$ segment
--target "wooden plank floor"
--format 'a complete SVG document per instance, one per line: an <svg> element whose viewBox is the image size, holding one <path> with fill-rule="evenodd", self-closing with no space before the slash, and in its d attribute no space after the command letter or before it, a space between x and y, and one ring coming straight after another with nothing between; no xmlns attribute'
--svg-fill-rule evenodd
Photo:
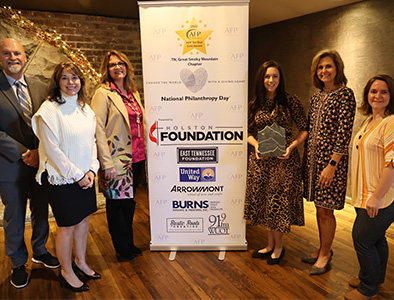
<svg viewBox="0 0 394 300"><path fill-rule="evenodd" d="M178 252L175 261L168 261L169 252L149 252L149 213L147 197L143 190L139 190L137 196L137 204L135 222L135 242L143 251L143 256L137 258L135 262L118 261L115 255L107 228L105 211L100 210L91 217L87 254L87 259L91 267L103 274L103 279L89 282L91 288L89 292L76 294L66 289L61 289L57 277L60 270L49 270L40 265L35 264L29 259L27 269L31 276L31 281L25 289L17 290L9 284L11 265L4 252L4 236L1 229L0 236L0 299L343 299L343 294L351 290L346 281L358 274L358 264L352 244L351 229L355 215L352 207L348 205L344 210L336 213L338 222L336 237L333 248L334 254L331 271L321 276L310 276L308 272L311 266L301 262L300 257L312 251L317 244L317 233L314 206L310 203L305 203L306 227L293 227L291 233L286 235L284 239L286 254L280 265L268 266L266 261L251 258L252 251L266 244L266 234L262 227L247 227L248 251L227 252L224 261L218 261L218 252ZM394 299L394 228L390 228L387 234L391 256L383 289L379 293L377 299ZM47 247L54 254L56 229L55 221L50 221L51 230ZM31 229L27 224L25 237L30 239ZM30 246L28 241L28 248L31 253Z"/></svg>

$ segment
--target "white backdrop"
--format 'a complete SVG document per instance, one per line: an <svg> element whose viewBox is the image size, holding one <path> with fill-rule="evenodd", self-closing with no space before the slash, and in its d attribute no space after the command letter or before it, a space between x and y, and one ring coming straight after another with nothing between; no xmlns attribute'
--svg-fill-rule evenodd
<svg viewBox="0 0 394 300"><path fill-rule="evenodd" d="M147 142L151 231L151 250L245 250L247 246L243 216L247 161L247 94L248 54L248 10L249 0L239 1L139 1L140 11L145 106L149 137Z"/></svg>

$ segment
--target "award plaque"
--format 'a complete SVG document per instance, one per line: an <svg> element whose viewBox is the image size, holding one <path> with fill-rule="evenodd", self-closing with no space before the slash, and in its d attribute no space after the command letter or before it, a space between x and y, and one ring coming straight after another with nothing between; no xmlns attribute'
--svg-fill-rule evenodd
<svg viewBox="0 0 394 300"><path fill-rule="evenodd" d="M266 126L263 130L258 131L258 140L260 155L260 157L275 157L282 156L286 151L286 146L285 129L275 123L270 126Z"/></svg>

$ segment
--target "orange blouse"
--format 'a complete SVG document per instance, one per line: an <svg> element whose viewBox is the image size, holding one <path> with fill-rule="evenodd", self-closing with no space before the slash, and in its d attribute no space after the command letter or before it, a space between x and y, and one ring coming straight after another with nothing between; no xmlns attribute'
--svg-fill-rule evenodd
<svg viewBox="0 0 394 300"><path fill-rule="evenodd" d="M353 146L351 174L352 180L352 204L354 207L365 208L367 202L374 192L382 173L383 169L388 166L390 162L394 161L394 114L386 117L380 122L372 128L367 131L365 129L372 116L367 119L353 139ZM394 200L394 181L387 193L384 195L381 208L389 206Z"/></svg>

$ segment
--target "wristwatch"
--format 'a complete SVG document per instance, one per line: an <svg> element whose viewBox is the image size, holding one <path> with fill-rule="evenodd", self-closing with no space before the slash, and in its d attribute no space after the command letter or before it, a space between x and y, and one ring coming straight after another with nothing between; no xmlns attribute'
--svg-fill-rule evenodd
<svg viewBox="0 0 394 300"><path fill-rule="evenodd" d="M331 159L329 163L330 165L335 167L337 164L337 162L336 161Z"/></svg>

